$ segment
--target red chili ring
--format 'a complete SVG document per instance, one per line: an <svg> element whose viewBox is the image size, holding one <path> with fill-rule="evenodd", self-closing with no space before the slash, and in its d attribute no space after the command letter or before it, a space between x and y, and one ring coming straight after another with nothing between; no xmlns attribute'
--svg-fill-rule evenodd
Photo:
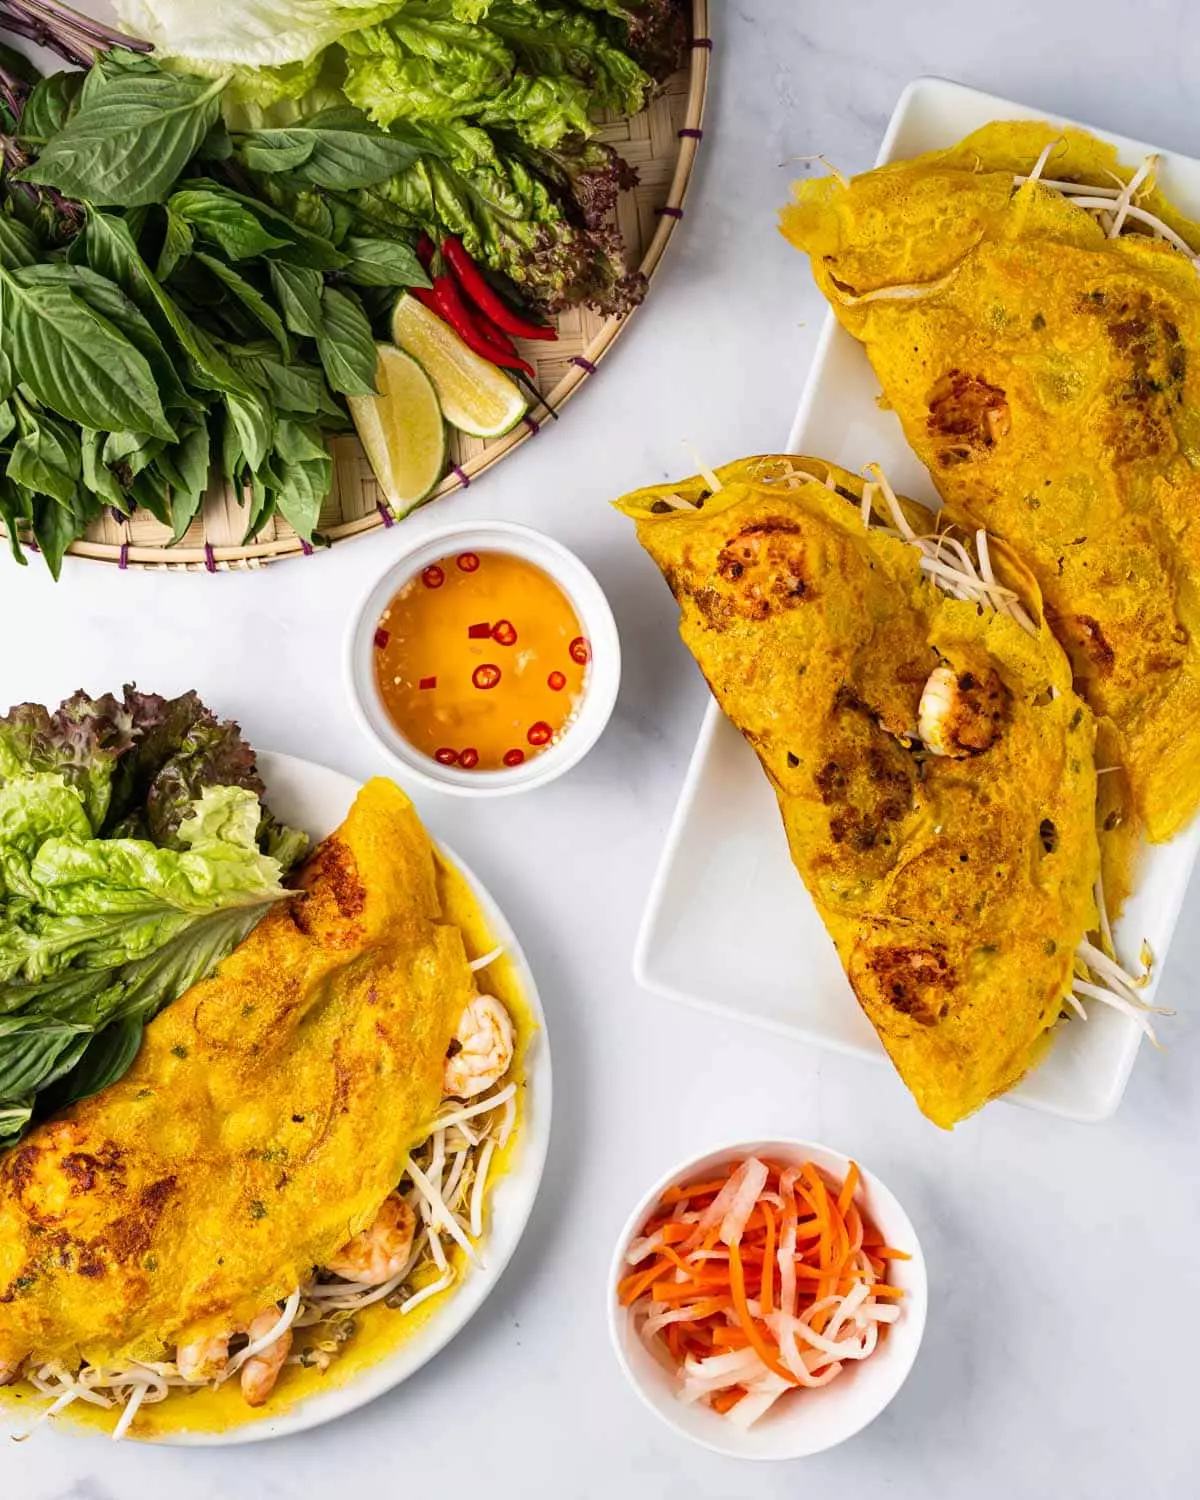
<svg viewBox="0 0 1200 1500"><path fill-rule="evenodd" d="M376 629L374 636L374 644L377 650L381 650L385 649L390 639L389 633L385 628L380 627Z"/></svg>
<svg viewBox="0 0 1200 1500"><path fill-rule="evenodd" d="M512 623L506 619L500 619L491 630L492 639L498 644L505 647L512 647L518 639L518 634Z"/></svg>
<svg viewBox="0 0 1200 1500"><path fill-rule="evenodd" d="M580 636L571 641L569 648L569 653L573 661L581 665L589 663L591 657L591 650L590 645L586 638Z"/></svg>
<svg viewBox="0 0 1200 1500"><path fill-rule="evenodd" d="M421 578L426 587L433 589L440 588L446 579L443 569L436 564L428 567L421 573Z"/></svg>
<svg viewBox="0 0 1200 1500"><path fill-rule="evenodd" d="M459 760L458 752L451 748L447 747L437 749L433 758L442 765L450 766L455 765Z"/></svg>
<svg viewBox="0 0 1200 1500"><path fill-rule="evenodd" d="M458 760L458 764L465 769L473 769L478 763L479 757L478 752L474 747L466 747L459 753Z"/></svg>
<svg viewBox="0 0 1200 1500"><path fill-rule="evenodd" d="M506 752L503 757L503 762L505 766L514 767L523 763L525 759L525 752L517 747Z"/></svg>
<svg viewBox="0 0 1200 1500"><path fill-rule="evenodd" d="M471 552L464 552L458 556L456 560L458 568L465 573L472 573L480 567L480 560L478 554Z"/></svg>
<svg viewBox="0 0 1200 1500"><path fill-rule="evenodd" d="M472 674L472 682L477 689L486 691L494 688L499 684L502 674L500 668L494 664L486 663L477 667Z"/></svg>
<svg viewBox="0 0 1200 1500"><path fill-rule="evenodd" d="M553 731L550 725L544 721L538 721L531 726L527 733L527 739L531 746L541 747L549 743L553 736Z"/></svg>
<svg viewBox="0 0 1200 1500"><path fill-rule="evenodd" d="M547 685L552 691L559 692L565 688L566 684L566 676L560 671L555 670L550 673L547 679Z"/></svg>

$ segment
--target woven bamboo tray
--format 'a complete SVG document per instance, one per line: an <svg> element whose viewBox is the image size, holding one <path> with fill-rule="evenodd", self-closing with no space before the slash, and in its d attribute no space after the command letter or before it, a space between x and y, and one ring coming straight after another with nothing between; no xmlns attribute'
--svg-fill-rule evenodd
<svg viewBox="0 0 1200 1500"><path fill-rule="evenodd" d="M707 0L692 0L693 40L689 67L673 76L651 106L636 117L614 121L599 132L639 171L639 187L621 195L616 214L632 265L652 279L679 219L700 141L711 47ZM242 545L246 514L231 488L214 483L198 517L178 545L168 548L170 530L142 511L124 520L108 511L69 552L119 566L183 571L257 569L276 559L314 551L281 517L271 521L252 545ZM575 309L559 318L557 343L521 343L521 354L535 366L537 388L556 411L587 381L633 315L606 319L588 309ZM334 485L321 511L318 532L332 544L396 523L386 508L356 437L333 438ZM545 408L534 408L514 431L489 441L452 433L449 470L430 500L463 488L538 432Z"/></svg>

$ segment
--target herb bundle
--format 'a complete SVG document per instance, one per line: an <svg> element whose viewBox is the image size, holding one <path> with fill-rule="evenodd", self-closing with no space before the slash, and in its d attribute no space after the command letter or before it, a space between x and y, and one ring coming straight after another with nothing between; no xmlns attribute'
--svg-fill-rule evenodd
<svg viewBox="0 0 1200 1500"><path fill-rule="evenodd" d="M37 704L22 704L0 719L0 1150L13 1143L32 1119L99 1090L123 1075L137 1053L144 1025L163 1007L209 974L286 892L281 881L308 846L304 835L278 825L264 808L254 754L233 722L219 722L193 692L170 700L127 687L122 698L76 694L53 711Z"/></svg>
<svg viewBox="0 0 1200 1500"><path fill-rule="evenodd" d="M308 194L292 216L262 201L240 177L220 111L226 80L169 72L133 50L110 50L88 70L36 78L10 54L0 59L0 130L5 150L0 195L0 515L19 561L21 534L31 534L56 576L64 551L108 505L121 515L140 505L182 537L207 491L212 466L245 502L247 541L278 511L305 539L312 539L333 472L322 433L349 428L343 397L373 392L377 353L362 294L390 301L397 287L429 284L409 242L354 232L353 214L324 195L371 188L411 164L417 150L348 108L326 111L291 132L287 154L291 174ZM243 156L280 149L242 137Z"/></svg>

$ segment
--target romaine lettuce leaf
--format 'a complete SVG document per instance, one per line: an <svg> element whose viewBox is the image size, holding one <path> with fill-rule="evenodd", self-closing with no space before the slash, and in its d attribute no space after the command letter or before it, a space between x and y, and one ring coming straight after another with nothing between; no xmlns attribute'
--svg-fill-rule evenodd
<svg viewBox="0 0 1200 1500"><path fill-rule="evenodd" d="M245 0L236 6L198 3L194 0L114 0L119 21L129 31L153 43L160 56L186 60L198 72L223 72L230 63L259 69L304 61L350 30L364 26L396 9L403 0Z"/></svg>

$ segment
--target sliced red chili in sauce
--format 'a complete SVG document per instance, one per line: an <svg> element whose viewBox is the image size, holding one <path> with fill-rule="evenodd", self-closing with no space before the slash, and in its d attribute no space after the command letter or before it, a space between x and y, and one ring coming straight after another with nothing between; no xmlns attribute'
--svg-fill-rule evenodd
<svg viewBox="0 0 1200 1500"><path fill-rule="evenodd" d="M480 622L469 626L467 633L469 639L489 639L492 635L492 628L488 622Z"/></svg>
<svg viewBox="0 0 1200 1500"><path fill-rule="evenodd" d="M514 645L518 638L518 634L512 623L505 618L496 623L491 632L492 638L496 643L509 648Z"/></svg>
<svg viewBox="0 0 1200 1500"><path fill-rule="evenodd" d="M569 653L573 661L581 665L588 663L591 657L591 650L590 645L586 638L580 636L571 641L569 648Z"/></svg>
<svg viewBox="0 0 1200 1500"><path fill-rule="evenodd" d="M549 743L553 736L553 731L550 725L544 721L538 721L531 726L527 733L527 739L530 745L540 747Z"/></svg>
<svg viewBox="0 0 1200 1500"><path fill-rule="evenodd" d="M550 673L547 679L547 685L552 691L561 692L566 686L567 679L564 674L560 671L555 670Z"/></svg>
<svg viewBox="0 0 1200 1500"><path fill-rule="evenodd" d="M376 649L381 650L385 649L390 639L390 633L385 629L380 627L376 629L374 636L374 644Z"/></svg>
<svg viewBox="0 0 1200 1500"><path fill-rule="evenodd" d="M463 572L470 573L477 571L480 565L480 559L477 553L471 552L464 552L458 556L456 560L458 568Z"/></svg>
<svg viewBox="0 0 1200 1500"><path fill-rule="evenodd" d="M461 767L468 770L473 768L478 764L479 758L478 751L472 747L466 747L459 752L458 763Z"/></svg>
<svg viewBox="0 0 1200 1500"><path fill-rule="evenodd" d="M446 579L443 569L436 564L428 567L421 574L422 582L430 589L440 588Z"/></svg>
<svg viewBox="0 0 1200 1500"><path fill-rule="evenodd" d="M455 765L459 760L459 754L453 748L445 747L441 747L435 753L434 759L441 764L449 766Z"/></svg>
<svg viewBox="0 0 1200 1500"><path fill-rule="evenodd" d="M494 689L499 683L502 676L501 669L495 664L485 663L476 668L472 675L472 681L475 687L482 691Z"/></svg>
<svg viewBox="0 0 1200 1500"><path fill-rule="evenodd" d="M436 676L419 678L419 689L423 691L430 690L436 688L438 680Z"/></svg>
<svg viewBox="0 0 1200 1500"><path fill-rule="evenodd" d="M505 766L514 767L523 763L525 759L525 752L517 747L506 752L503 757L503 762Z"/></svg>

